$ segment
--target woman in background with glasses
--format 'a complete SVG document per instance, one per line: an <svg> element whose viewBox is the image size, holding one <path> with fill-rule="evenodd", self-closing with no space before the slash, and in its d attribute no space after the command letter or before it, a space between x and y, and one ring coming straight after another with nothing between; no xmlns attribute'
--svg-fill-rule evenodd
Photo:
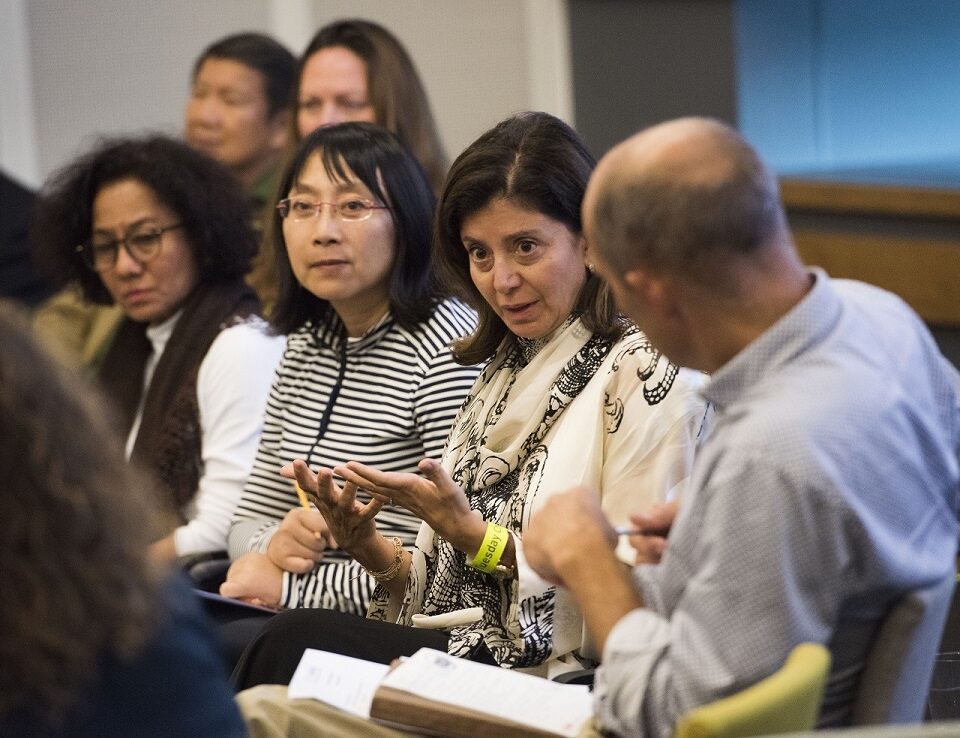
<svg viewBox="0 0 960 738"><path fill-rule="evenodd" d="M125 317L97 373L101 384L113 401L126 437L126 456L150 469L161 483L178 522L152 549L164 559L225 548L228 525L251 466L261 427L264 403L284 339L268 335L256 297L242 280L258 244L249 225L248 199L228 171L211 159L172 139L157 137L108 140L54 176L44 189L35 212L33 235L38 253L68 278L77 278L87 301L120 305Z"/></svg>
<svg viewBox="0 0 960 738"><path fill-rule="evenodd" d="M299 500L293 483L280 475L280 468L299 457L319 466L338 465L352 459L395 471L413 472L422 457L439 455L454 418L479 369L456 363L448 346L476 327L475 313L447 295L435 278L430 256L431 222L435 201L429 181L418 162L391 133L368 123L350 123L318 129L304 140L284 176L273 228L280 293L272 320L275 331L290 334L268 403L263 433L254 466L229 534L229 552L236 559L221 590L224 595L290 608L321 607L365 615L376 582L335 545L319 512ZM387 508L378 519L381 532L412 546L420 521L402 508Z"/></svg>

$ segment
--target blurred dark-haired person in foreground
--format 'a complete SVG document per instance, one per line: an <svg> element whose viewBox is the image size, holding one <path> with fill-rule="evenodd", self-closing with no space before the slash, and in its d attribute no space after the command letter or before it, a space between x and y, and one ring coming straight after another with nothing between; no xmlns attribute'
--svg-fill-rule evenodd
<svg viewBox="0 0 960 738"><path fill-rule="evenodd" d="M160 136L106 140L53 177L42 192L35 212L34 243L39 252L79 284L88 302L119 305L125 316L100 365L97 378L114 405L127 440L126 455L156 475L180 524L154 545L154 551L165 558L225 549L228 525L251 467L260 432L264 404L284 339L271 335L258 315L260 303L243 279L258 243L249 223L249 204L238 182L223 166L179 141Z"/></svg>
<svg viewBox="0 0 960 738"><path fill-rule="evenodd" d="M596 503L594 491L582 487L551 499L532 520L526 541L529 564L548 580L562 585L579 605L603 657L594 688L596 711L603 728L618 735L669 736L682 713L752 685L780 668L793 647L805 641L825 644L833 656L819 723L831 726L848 722L867 653L891 604L910 591L922 590L928 608L913 661L913 702L897 707L897 721L921 721L930 674L955 580L960 482L960 376L940 353L920 318L894 295L867 284L831 278L821 270L804 266L792 241L774 175L736 131L720 122L693 118L656 125L616 147L600 162L584 201L584 224L598 270L624 311L642 323L653 344L678 363L712 373L703 394L716 408L715 424L694 465L691 485L676 514L638 515L632 524L650 535L632 538L642 552L669 530L661 562L625 571L614 558L615 533Z"/></svg>
<svg viewBox="0 0 960 738"><path fill-rule="evenodd" d="M0 477L0 517L5 531L0 540L0 586L5 593L0 608L0 735L9 736L242 736L246 732L235 706L209 627L201 618L188 588L168 575L166 568L147 553L156 532L156 515L149 481L124 461L121 441L106 423L98 398L59 368L34 344L23 316L9 303L0 302Z"/></svg>

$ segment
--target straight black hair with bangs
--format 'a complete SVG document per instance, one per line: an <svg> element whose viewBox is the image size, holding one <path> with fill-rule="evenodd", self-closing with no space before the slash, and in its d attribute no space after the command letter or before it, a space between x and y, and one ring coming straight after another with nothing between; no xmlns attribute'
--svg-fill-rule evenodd
<svg viewBox="0 0 960 738"><path fill-rule="evenodd" d="M417 159L402 146L395 135L373 124L351 122L316 130L302 141L283 175L279 191L282 198L288 195L311 157L318 154L330 179L350 182L355 177L364 184L379 202L388 206L394 224L396 253L389 283L390 311L397 322L408 328L427 320L437 302L445 296L434 275L431 260L431 232L435 198L426 174ZM271 235L274 240L278 281L278 298L272 319L273 327L280 333L289 333L298 329L308 320L323 320L332 308L328 301L312 294L298 282L292 270L283 235L282 218L275 210L272 218Z"/></svg>

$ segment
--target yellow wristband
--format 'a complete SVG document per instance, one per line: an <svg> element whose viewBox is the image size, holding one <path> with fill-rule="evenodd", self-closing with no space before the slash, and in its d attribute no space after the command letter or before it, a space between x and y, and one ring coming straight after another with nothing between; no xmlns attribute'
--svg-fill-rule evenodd
<svg viewBox="0 0 960 738"><path fill-rule="evenodd" d="M495 570L508 543L510 534L505 527L488 521L486 532L481 545L470 566L490 574Z"/></svg>

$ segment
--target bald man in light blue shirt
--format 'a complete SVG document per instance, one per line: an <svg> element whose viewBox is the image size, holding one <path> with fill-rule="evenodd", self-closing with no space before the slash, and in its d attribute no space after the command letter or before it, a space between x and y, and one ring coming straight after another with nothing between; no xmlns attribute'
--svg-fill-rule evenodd
<svg viewBox="0 0 960 738"><path fill-rule="evenodd" d="M602 726L620 735L668 736L684 712L752 685L780 667L793 646L808 640L827 644L833 660L820 723L846 723L862 666L875 629L892 602L910 590L935 588L944 611L954 582L960 486L960 375L942 356L920 319L896 296L862 283L838 280L802 264L792 243L773 175L734 130L713 120L685 119L650 128L611 151L597 169L583 205L590 260L621 306L673 362L713 373L704 395L715 408L714 426L695 463L690 489L673 521L671 511L658 511L669 534L663 560L624 572L612 552L613 531L600 512L596 492L581 488L553 498L533 520L523 540L528 561L543 577L570 589L603 656L595 688L595 707Z"/></svg>

